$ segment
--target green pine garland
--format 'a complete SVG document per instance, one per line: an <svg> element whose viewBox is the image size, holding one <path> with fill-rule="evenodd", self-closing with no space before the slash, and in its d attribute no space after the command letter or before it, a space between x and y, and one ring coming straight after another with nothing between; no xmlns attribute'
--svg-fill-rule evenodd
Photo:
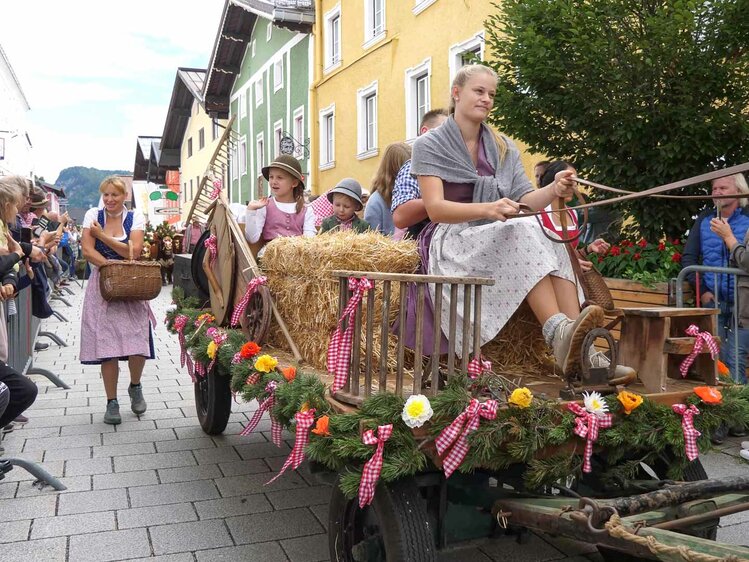
<svg viewBox="0 0 749 562"><path fill-rule="evenodd" d="M231 377L231 388L245 401L267 399L266 385L271 381L277 381L275 405L271 414L285 428L293 432L295 414L304 408L314 408L316 420L327 415L329 436L312 433L306 452L307 458L341 474L340 487L349 498L357 495L363 464L372 456L375 448L361 442L361 431L393 423L393 434L385 444L381 480L389 482L435 468L412 431L401 419L405 399L391 393L376 394L364 401L354 413L336 413L325 397L327 388L316 376L299 373L289 382L278 367L267 373L257 371L253 364L261 354L236 362L235 357L246 341L240 330L226 330L228 337L217 353L218 371ZM556 402L535 398L528 408L500 407L495 420L482 420L480 427L467 438L471 448L459 470L466 473L478 470L500 470L520 464L525 466L523 480L530 490L580 475L583 442L573 434L575 416ZM640 461L651 462L665 454L676 455L669 469L669 478L679 479L688 463L684 455L684 442L680 418L669 407L647 399L629 415L625 415L622 406L614 394L604 399L615 420L613 427L600 432L596 447L596 463L603 463L595 476L603 481L620 481L632 478L638 473ZM749 427L749 389L741 385L722 388L723 400L719 405L707 405L694 394L687 402L698 406L701 413L695 417L695 426L703 434L698 442L701 450L710 448L709 436L722 422ZM426 426L428 437L434 438L464 410L472 398L481 398L484 386L481 381L470 381L464 376L455 376L438 395L430 399L434 415ZM174 334L174 319L180 314L188 318L183 334L193 358L206 364L210 361L206 349L211 340L205 333L215 322L195 322L206 312L186 306L191 303L175 290L176 309L167 313L167 326ZM559 447L557 454L545 457L541 452L552 452ZM570 444L577 445L575 451L563 447Z"/></svg>

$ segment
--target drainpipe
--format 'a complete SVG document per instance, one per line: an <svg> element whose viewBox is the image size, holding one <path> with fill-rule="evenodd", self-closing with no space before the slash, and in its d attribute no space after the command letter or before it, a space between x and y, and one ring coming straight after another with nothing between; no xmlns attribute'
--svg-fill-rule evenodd
<svg viewBox="0 0 749 562"><path fill-rule="evenodd" d="M319 151L317 145L319 137L319 118L318 95L317 89L322 79L323 55L322 18L322 0L315 0L315 22L313 30L314 48L314 77L313 82L310 86L310 114L309 119L311 147L310 156L310 174L312 178L311 184L315 189L320 194Z"/></svg>

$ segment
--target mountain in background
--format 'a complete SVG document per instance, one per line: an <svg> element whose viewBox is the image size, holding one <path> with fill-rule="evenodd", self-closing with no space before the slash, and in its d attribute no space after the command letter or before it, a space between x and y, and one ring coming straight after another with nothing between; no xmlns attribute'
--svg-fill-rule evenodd
<svg viewBox="0 0 749 562"><path fill-rule="evenodd" d="M99 198L99 185L104 178L110 175L131 175L132 171L116 170L104 170L77 166L63 169L54 183L57 187L63 188L68 200L68 208L74 207L87 209L98 204Z"/></svg>

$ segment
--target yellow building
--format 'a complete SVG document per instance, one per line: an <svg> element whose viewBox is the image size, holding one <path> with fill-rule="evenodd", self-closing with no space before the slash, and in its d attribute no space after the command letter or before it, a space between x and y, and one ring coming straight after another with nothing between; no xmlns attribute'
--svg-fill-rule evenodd
<svg viewBox="0 0 749 562"><path fill-rule="evenodd" d="M485 58L484 22L496 9L490 0L316 0L314 81L311 87L312 114L318 117L312 132L312 190L317 193L324 192L343 177L355 177L366 189L375 173L381 156L387 144L405 140L410 143L416 138L421 117L427 110L448 106L450 84L455 74L472 53ZM523 161L530 179L535 158L524 152Z"/></svg>

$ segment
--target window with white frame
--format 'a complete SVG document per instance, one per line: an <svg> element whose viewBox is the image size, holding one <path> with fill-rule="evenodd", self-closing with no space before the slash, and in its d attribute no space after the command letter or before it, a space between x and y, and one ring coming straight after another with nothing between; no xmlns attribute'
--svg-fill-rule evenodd
<svg viewBox="0 0 749 562"><path fill-rule="evenodd" d="M193 181L194 180L190 179L190 198L191 200L194 198Z"/></svg>
<svg viewBox="0 0 749 562"><path fill-rule="evenodd" d="M283 136L283 121L280 120L274 123L274 134L273 138L274 142L274 157L278 157L281 153L280 147L281 145L281 140Z"/></svg>
<svg viewBox="0 0 749 562"><path fill-rule="evenodd" d="M255 57L256 49L256 40L253 39L251 42L251 57L253 58Z"/></svg>
<svg viewBox="0 0 749 562"><path fill-rule="evenodd" d="M272 22L269 21L267 26L266 35L266 42L270 42L272 38L272 34L273 28Z"/></svg>
<svg viewBox="0 0 749 562"><path fill-rule="evenodd" d="M414 0L414 6L412 10L415 16L419 14L425 10L430 6L438 0Z"/></svg>
<svg viewBox="0 0 749 562"><path fill-rule="evenodd" d="M325 22L324 30L325 70L329 71L337 67L341 62L341 7L339 3L337 6L325 14L324 18Z"/></svg>
<svg viewBox="0 0 749 562"><path fill-rule="evenodd" d="M244 93L240 93L238 100L238 112L240 120L245 118L247 113L247 108Z"/></svg>
<svg viewBox="0 0 749 562"><path fill-rule="evenodd" d="M246 136L243 136L240 140L238 148L239 154L238 164L239 166L239 171L241 175L247 175L247 145Z"/></svg>
<svg viewBox="0 0 749 562"><path fill-rule="evenodd" d="M279 89L283 88L284 81L283 74L283 54L273 63L273 72L274 88L274 92L278 91Z"/></svg>
<svg viewBox="0 0 749 562"><path fill-rule="evenodd" d="M331 168L335 166L335 106L332 105L320 111L320 169L326 169Z"/></svg>
<svg viewBox="0 0 749 562"><path fill-rule="evenodd" d="M484 60L484 50L485 46L484 31L480 31L469 39L450 47L448 56L449 58L450 80L451 82L459 70L462 66L476 62L476 59L480 60Z"/></svg>
<svg viewBox="0 0 749 562"><path fill-rule="evenodd" d="M431 71L431 58L424 60L421 64L406 70L405 77L406 115L406 138L411 141L418 136L421 120L426 112L430 110L431 106L430 93Z"/></svg>
<svg viewBox="0 0 749 562"><path fill-rule="evenodd" d="M364 42L363 47L366 48L383 38L385 34L385 0L364 0Z"/></svg>
<svg viewBox="0 0 749 562"><path fill-rule="evenodd" d="M357 155L359 159L371 157L377 155L377 114L378 82L375 81L368 86L357 91L357 119L358 129Z"/></svg>
<svg viewBox="0 0 749 562"><path fill-rule="evenodd" d="M263 103L263 76L262 74L254 84L255 107L257 107Z"/></svg>
<svg viewBox="0 0 749 562"><path fill-rule="evenodd" d="M265 164L265 144L264 137L263 133L259 133L256 138L256 160L258 176L262 175L261 169Z"/></svg>
<svg viewBox="0 0 749 562"><path fill-rule="evenodd" d="M239 179L239 174L238 172L239 168L238 163L239 157L239 153L238 149L234 149L230 155L230 172L232 180L235 181Z"/></svg>
<svg viewBox="0 0 749 562"><path fill-rule="evenodd" d="M294 155L296 158L300 159L304 157L304 143L305 139L304 116L304 107L302 106L294 111L293 118L293 133L295 142Z"/></svg>
<svg viewBox="0 0 749 562"><path fill-rule="evenodd" d="M212 122L212 140L216 140L220 135L220 128L217 120L214 119Z"/></svg>

